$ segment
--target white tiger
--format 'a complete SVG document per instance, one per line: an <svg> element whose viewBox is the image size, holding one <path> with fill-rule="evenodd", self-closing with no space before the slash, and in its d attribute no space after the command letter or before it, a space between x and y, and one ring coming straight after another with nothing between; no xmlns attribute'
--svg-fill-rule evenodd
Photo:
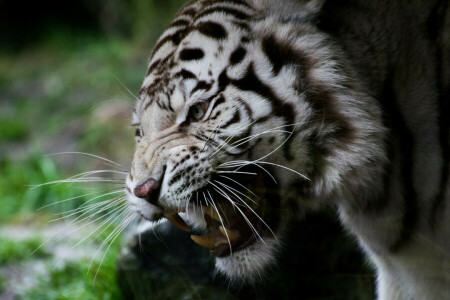
<svg viewBox="0 0 450 300"><path fill-rule="evenodd" d="M128 200L133 209L145 219L155 221L164 217L186 232L192 227L204 229L206 236L191 236L195 242L210 249L217 256L216 267L233 279L252 280L274 261L288 219L301 217L307 211L331 204L338 209L342 223L355 235L377 269L377 291L379 299L450 299L450 191L449 186L450 134L450 1L330 1L199 0L190 2L182 8L155 46L134 113L137 144L130 173L126 180Z"/></svg>

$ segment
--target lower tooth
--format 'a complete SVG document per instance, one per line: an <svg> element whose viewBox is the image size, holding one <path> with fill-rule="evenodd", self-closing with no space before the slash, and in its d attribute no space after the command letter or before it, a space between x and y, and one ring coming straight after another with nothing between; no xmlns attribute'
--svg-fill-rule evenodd
<svg viewBox="0 0 450 300"><path fill-rule="evenodd" d="M211 236L203 236L191 235L191 238L194 242L203 247L209 248L211 249L215 247L216 240L214 236L210 235Z"/></svg>

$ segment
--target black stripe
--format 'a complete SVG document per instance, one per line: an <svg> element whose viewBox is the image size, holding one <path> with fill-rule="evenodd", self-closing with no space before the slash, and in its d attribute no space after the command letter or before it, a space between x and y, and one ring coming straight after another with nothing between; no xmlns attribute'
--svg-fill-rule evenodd
<svg viewBox="0 0 450 300"><path fill-rule="evenodd" d="M180 41L189 33L189 30L186 28L182 28L174 33L163 38L162 40L158 41L153 50L153 53L151 57L153 57L156 52L165 44L170 41L171 42L176 46L179 45Z"/></svg>
<svg viewBox="0 0 450 300"><path fill-rule="evenodd" d="M237 19L242 19L244 20L249 18L249 15L243 11L225 6L215 6L217 7L210 8L203 11L202 12L195 16L195 20L197 20L208 15L215 13L221 13L226 15L230 15Z"/></svg>
<svg viewBox="0 0 450 300"><path fill-rule="evenodd" d="M209 21L205 22L202 22L197 25L196 26L196 30L197 30L204 35L214 39L221 40L227 38L227 32L225 28L221 25L217 23Z"/></svg>
<svg viewBox="0 0 450 300"><path fill-rule="evenodd" d="M244 48L240 47L233 51L233 52L230 57L230 63L231 65L235 65L241 62L245 56L246 55L246 51Z"/></svg>
<svg viewBox="0 0 450 300"><path fill-rule="evenodd" d="M245 2L241 0L223 0L219 1L215 0L212 0L204 2L205 6L213 5L218 3L223 4L232 4L246 6L244 7L250 8L250 6Z"/></svg>
<svg viewBox="0 0 450 300"><path fill-rule="evenodd" d="M176 15L177 18L183 16L187 16L192 17L196 14L197 10L195 8L191 7L190 8L188 3L185 8L178 12ZM194 2L193 0L192 2Z"/></svg>
<svg viewBox="0 0 450 300"><path fill-rule="evenodd" d="M224 129L231 125L240 121L241 119L240 113L239 110L236 110L233 115L233 117L221 126L221 129Z"/></svg>
<svg viewBox="0 0 450 300"><path fill-rule="evenodd" d="M229 79L226 74L226 69L219 75L219 87L224 87L229 83L244 91L251 91L266 99L270 100L272 108L272 111L276 116L284 119L286 124L293 124L295 121L295 107L291 104L283 101L277 97L271 87L263 83L256 75L254 69L252 62L248 68L243 78L236 80ZM286 160L292 160L294 157L290 153L290 147L293 137L291 137L284 145L283 149ZM286 129L288 130L294 128L290 126Z"/></svg>
<svg viewBox="0 0 450 300"><path fill-rule="evenodd" d="M190 79L197 79L197 77L191 72L185 69L182 69L182 70L175 74L175 78L181 77L185 80Z"/></svg>
<svg viewBox="0 0 450 300"><path fill-rule="evenodd" d="M292 48L288 45L284 45L278 42L273 36L269 36L264 38L262 42L262 48L265 54L270 61L272 65L272 70L274 75L278 75L281 69L284 65L298 63L299 59L298 54L294 52Z"/></svg>
<svg viewBox="0 0 450 300"><path fill-rule="evenodd" d="M411 238L417 224L418 213L417 196L414 188L413 179L413 171L414 161L413 157L414 149L414 143L412 134L405 124L404 118L396 102L396 97L395 92L392 86L394 75L390 76L386 80L384 90L380 100L386 115L385 119L387 123L387 127L391 129L391 138L398 140L398 146L400 154L398 158L400 165L403 201L403 213L401 223L402 226L399 234L395 241L389 247L390 251L395 252L404 246Z"/></svg>
<svg viewBox="0 0 450 300"><path fill-rule="evenodd" d="M195 93L196 91L201 89L207 91L212 87L212 84L205 81L199 81L196 86L192 89L191 93L190 93L191 95Z"/></svg>
<svg viewBox="0 0 450 300"><path fill-rule="evenodd" d="M146 76L150 75L157 66L158 66L161 61L162 60L158 59L150 65L146 74Z"/></svg>
<svg viewBox="0 0 450 300"><path fill-rule="evenodd" d="M185 19L179 19L174 21L169 25L169 29L171 27L186 26L189 25L190 21Z"/></svg>
<svg viewBox="0 0 450 300"><path fill-rule="evenodd" d="M204 53L202 49L198 48L187 48L182 50L181 51L179 57L181 60L185 61L194 60L198 60L204 57Z"/></svg>
<svg viewBox="0 0 450 300"><path fill-rule="evenodd" d="M233 24L240 28L241 29L242 29L248 32L251 31L251 28L247 22L241 21L233 21L232 24Z"/></svg>
<svg viewBox="0 0 450 300"><path fill-rule="evenodd" d="M223 94L220 94L217 99L213 104L211 109L211 113L213 112L215 108L219 106L221 104L225 102L225 98L224 98Z"/></svg>
<svg viewBox="0 0 450 300"><path fill-rule="evenodd" d="M249 37L245 36L244 35L241 39L241 42L245 44L249 43L251 39Z"/></svg>

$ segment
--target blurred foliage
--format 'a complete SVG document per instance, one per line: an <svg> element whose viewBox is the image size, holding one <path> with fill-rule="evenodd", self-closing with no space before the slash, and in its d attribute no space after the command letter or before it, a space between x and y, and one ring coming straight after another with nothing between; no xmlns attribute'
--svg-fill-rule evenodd
<svg viewBox="0 0 450 300"><path fill-rule="evenodd" d="M147 66L147 60L155 39L169 22L183 1L141 0L86 0L66 2L51 0L24 3L19 1L5 0L0 3L0 230L27 228L31 233L45 229L47 221L58 213L70 211L93 197L81 195L111 188L107 185L53 184L32 188L32 186L67 178L80 172L108 168L101 160L73 154L50 156L44 154L69 151L87 152L106 157L125 165L130 161L134 145L133 131L129 126L132 108ZM91 265L91 258L55 268L51 250L39 247L43 238L37 233L30 238L17 238L7 235L0 237L0 277L11 268L19 270L37 262L44 262L47 273L39 277L39 283L30 290L22 291L19 299L120 299L115 270L121 244L120 235L109 249L101 264L104 249ZM9 278L0 278L0 292L11 289ZM115 228L109 226L95 242L101 244ZM84 251L83 246L73 251Z"/></svg>
<svg viewBox="0 0 450 300"><path fill-rule="evenodd" d="M39 247L43 243L42 239L35 237L29 239L19 240L15 240L1 236L0 237L0 266L3 264L16 262L30 259L32 258L31 253L33 253L33 258L38 257L43 257L49 254L44 249Z"/></svg>
<svg viewBox="0 0 450 300"><path fill-rule="evenodd" d="M48 278L41 278L38 285L28 291L21 299L38 300L46 300L81 299L85 300L110 299L123 299L117 284L116 267L116 263L120 250L120 241L115 241L113 245L109 250L103 261L97 260L92 261L89 259L85 259L74 264L67 264L61 268L51 268Z"/></svg>

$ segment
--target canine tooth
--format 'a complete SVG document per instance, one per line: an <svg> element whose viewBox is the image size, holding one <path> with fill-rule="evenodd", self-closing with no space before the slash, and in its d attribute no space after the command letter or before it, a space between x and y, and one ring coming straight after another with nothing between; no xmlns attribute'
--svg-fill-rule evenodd
<svg viewBox="0 0 450 300"><path fill-rule="evenodd" d="M212 249L213 248L215 247L216 240L214 236L211 235L207 236L203 236L191 235L191 238L194 242L203 247Z"/></svg>
<svg viewBox="0 0 450 300"><path fill-rule="evenodd" d="M213 219L220 222L221 221L219 216L216 210L211 206L203 206L203 212L209 216Z"/></svg>
<svg viewBox="0 0 450 300"><path fill-rule="evenodd" d="M222 234L226 237L227 237L227 235L231 242L232 241L234 240L238 237L239 233L240 232L233 230L224 228L223 226L219 226L219 229Z"/></svg>
<svg viewBox="0 0 450 300"><path fill-rule="evenodd" d="M164 215L174 226L184 231L189 232L191 231L191 229L180 216L176 213L174 214L170 214L172 215L166 214Z"/></svg>

